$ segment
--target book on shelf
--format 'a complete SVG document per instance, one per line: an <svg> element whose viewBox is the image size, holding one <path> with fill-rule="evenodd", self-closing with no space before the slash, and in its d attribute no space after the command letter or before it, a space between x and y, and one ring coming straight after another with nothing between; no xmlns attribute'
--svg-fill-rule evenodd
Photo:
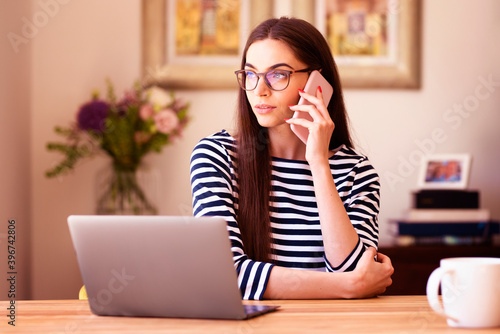
<svg viewBox="0 0 500 334"><path fill-rule="evenodd" d="M479 191L475 190L462 190L446 189L432 190L421 190L413 193L413 208L426 209L478 209L479 207Z"/></svg>
<svg viewBox="0 0 500 334"><path fill-rule="evenodd" d="M466 223L471 222L488 222L491 218L490 213L488 209L418 209L414 208L408 210L404 216L403 221L417 223L435 223L439 222L446 223L458 223L462 222Z"/></svg>
<svg viewBox="0 0 500 334"><path fill-rule="evenodd" d="M475 236L482 237L489 237L500 232L500 224L496 221L474 222L461 222L457 223L453 222L419 222L397 221L398 236L404 235L418 237L432 237L455 236L471 237Z"/></svg>

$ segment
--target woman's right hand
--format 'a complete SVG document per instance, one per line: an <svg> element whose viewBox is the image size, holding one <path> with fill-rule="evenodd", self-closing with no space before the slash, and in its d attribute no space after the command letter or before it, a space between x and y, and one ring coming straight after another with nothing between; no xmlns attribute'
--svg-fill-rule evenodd
<svg viewBox="0 0 500 334"><path fill-rule="evenodd" d="M373 297L383 293L392 282L391 277L394 271L389 258L370 247L364 253L358 263L354 271L336 273L294 269L277 266L273 267L266 290L264 294L264 299L348 299ZM378 262L373 259L377 254Z"/></svg>
<svg viewBox="0 0 500 334"><path fill-rule="evenodd" d="M377 296L385 292L387 287L391 285L392 281L391 277L394 271L390 258L384 254L378 253L373 247L369 247L363 254L352 274L352 289L350 298L364 298Z"/></svg>

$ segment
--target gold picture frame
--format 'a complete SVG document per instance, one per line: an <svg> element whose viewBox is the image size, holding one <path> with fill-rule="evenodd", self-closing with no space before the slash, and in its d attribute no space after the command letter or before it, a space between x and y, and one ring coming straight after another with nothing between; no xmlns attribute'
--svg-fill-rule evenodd
<svg viewBox="0 0 500 334"><path fill-rule="evenodd" d="M142 58L143 80L146 85L156 84L165 88L178 89L216 89L237 88L238 86L234 73L239 68L241 59L239 54L221 59L200 56L188 57L178 57L175 63L169 55L169 51L173 48L172 39L168 35L171 22L167 22L167 17L174 15L171 9L175 0L142 0ZM268 0L241 0L241 4L246 6L241 12L245 17L240 26L244 33L248 33L251 28L272 15L272 2ZM245 42L246 36L241 36L240 44Z"/></svg>
<svg viewBox="0 0 500 334"><path fill-rule="evenodd" d="M219 62L203 62L203 56L184 62L181 56L179 62L174 62L167 53L172 49L168 34L172 29L167 24L168 15L173 15L169 8L174 0L142 0L142 65L144 82L148 85L155 84L170 89L237 89L237 83L233 72L239 68L240 55L231 60ZM341 56L335 56L341 79L344 88L366 89L381 88L416 89L420 87L420 28L421 0L373 0L377 1L386 1L390 6L390 14L397 26L395 37L395 49L392 54L392 61L379 64L354 57L345 58ZM324 17L325 2L338 0L281 0L277 1L265 0L240 0L248 7L244 13L247 31L265 19L274 16L292 16L305 19L314 24L325 34ZM241 42L244 43L243 36Z"/></svg>
<svg viewBox="0 0 500 334"><path fill-rule="evenodd" d="M347 88L402 88L413 89L420 88L420 42L421 0L355 0L349 2L356 3L360 7L362 3L368 3L372 8L379 6L386 9L378 18L371 17L372 22L371 31L384 28L390 38L385 38L391 42L392 49L385 57L365 56L342 56L336 53L336 44L329 40L337 64L342 85ZM331 10L335 3L341 3L343 0L315 0L315 23L317 28L329 39L326 26L325 17L328 13L328 4ZM369 23L363 23L364 27L362 34L367 35L370 28ZM365 17L369 17L371 13L363 13L362 9L358 8L358 13ZM333 25L330 21L329 28ZM344 1L343 6L348 2ZM343 7L338 5L337 8Z"/></svg>

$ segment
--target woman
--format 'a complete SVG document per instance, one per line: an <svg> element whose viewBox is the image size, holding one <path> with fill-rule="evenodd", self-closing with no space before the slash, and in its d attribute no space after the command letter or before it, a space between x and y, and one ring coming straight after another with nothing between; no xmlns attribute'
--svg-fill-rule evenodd
<svg viewBox="0 0 500 334"><path fill-rule="evenodd" d="M379 193L380 189L378 176L366 158L356 153L351 142L339 78L330 50L323 36L310 24L298 18L267 19L252 31L245 47L240 71L236 71L240 87L236 135L232 136L226 131L219 132L200 141L193 151L191 159L191 176L194 212L195 216L220 216L227 220L240 289L244 299L277 299L358 298L374 296L384 292L391 283L392 267L389 258L379 253L377 262L378 229ZM312 70L319 70L335 91L328 106L324 104L320 87L315 96L302 92ZM306 146L291 130L291 124L309 129L309 135ZM295 111L307 112L314 120L291 118ZM300 96L313 105L297 105Z"/></svg>

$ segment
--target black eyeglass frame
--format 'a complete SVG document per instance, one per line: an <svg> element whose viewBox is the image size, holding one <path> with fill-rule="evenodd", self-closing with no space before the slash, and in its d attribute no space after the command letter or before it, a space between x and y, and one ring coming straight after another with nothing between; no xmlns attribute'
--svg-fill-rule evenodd
<svg viewBox="0 0 500 334"><path fill-rule="evenodd" d="M252 91L256 89L259 83L260 77L263 77L265 83L271 90L276 91L282 91L286 89L289 85L290 81L290 76L295 73L299 73L310 72L314 71L314 69L306 68L307 69L297 70L272 69L262 73L258 73L253 70L247 69L238 70L234 72L237 78L238 83L241 89L248 91ZM272 87L268 80L266 76L269 72L278 71L287 73L287 82L286 86L282 89L276 89ZM245 85L239 78L239 73L251 72L255 73L258 79L257 80L254 88L248 89L242 85Z"/></svg>

